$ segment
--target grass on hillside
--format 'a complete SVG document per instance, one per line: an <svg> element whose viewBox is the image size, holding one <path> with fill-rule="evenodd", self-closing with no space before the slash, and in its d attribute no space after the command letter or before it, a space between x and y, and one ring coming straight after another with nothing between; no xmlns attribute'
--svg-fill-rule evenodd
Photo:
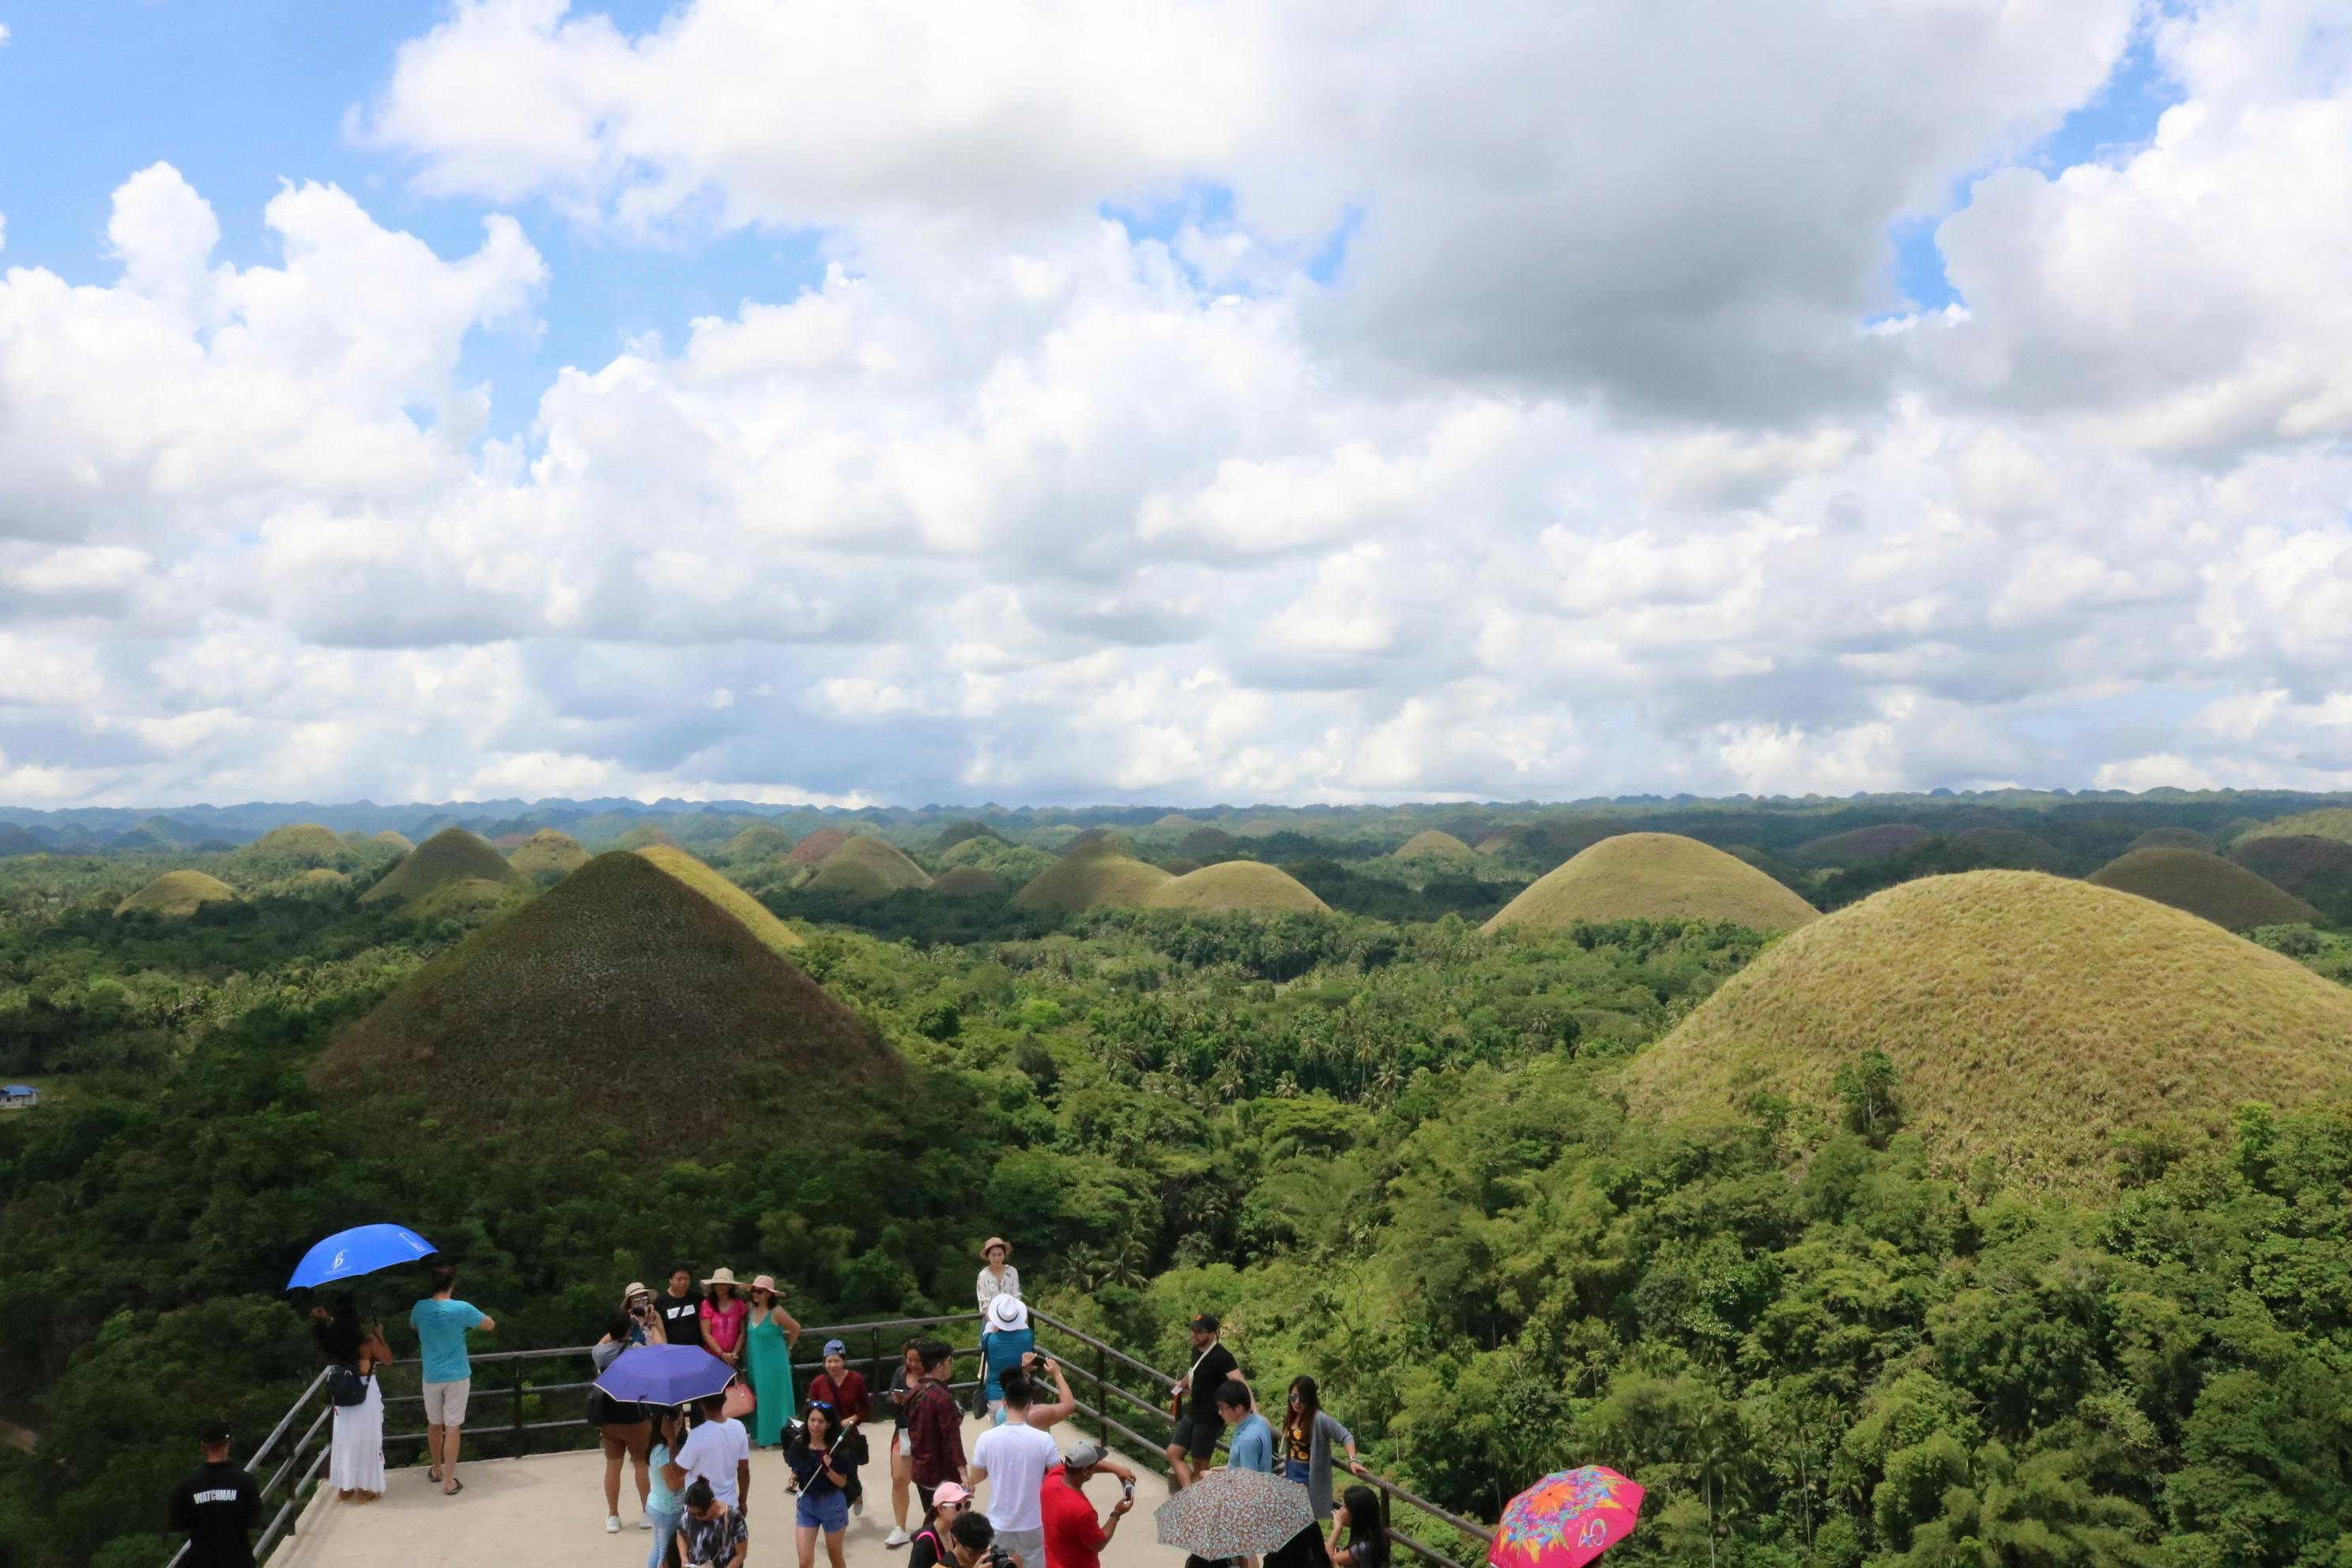
<svg viewBox="0 0 2352 1568"><path fill-rule="evenodd" d="M1929 837L1927 830L1915 824L1895 823L1856 828L1811 839L1788 851L1787 858L1793 862L1811 867L1843 866L1875 859L1897 851Z"/></svg>
<svg viewBox="0 0 2352 1568"><path fill-rule="evenodd" d="M1972 850L1999 868L2061 871L2065 869L2066 856L2053 844L2038 835L2014 827L1984 826L1970 827L1951 835L1953 841Z"/></svg>
<svg viewBox="0 0 2352 1568"><path fill-rule="evenodd" d="M1012 901L1021 909L1076 910L1102 907L1141 906L1155 889L1171 879L1166 870L1098 846L1067 855L1023 887Z"/></svg>
<svg viewBox="0 0 2352 1568"><path fill-rule="evenodd" d="M1159 883L1148 891L1143 901L1146 908L1245 912L1328 912L1329 906L1303 884L1279 868L1256 862L1237 860L1215 864Z"/></svg>
<svg viewBox="0 0 2352 1568"><path fill-rule="evenodd" d="M811 892L831 897L853 899L879 898L900 889L921 889L929 886L929 875L897 847L878 837L857 836L847 840L823 859L806 886Z"/></svg>
<svg viewBox="0 0 2352 1568"><path fill-rule="evenodd" d="M501 884L520 882L519 874L489 843L465 828L449 827L429 837L361 897L362 903L399 903L418 900L455 882L473 879Z"/></svg>
<svg viewBox="0 0 2352 1568"><path fill-rule="evenodd" d="M1392 853L1398 858L1429 858L1460 859L1473 857L1477 853L1460 838L1449 833L1434 829L1426 829L1408 839Z"/></svg>
<svg viewBox="0 0 2352 1568"><path fill-rule="evenodd" d="M144 913L173 918L191 916L205 902L237 902L241 896L227 884L202 871L181 869L164 873L116 906L116 915Z"/></svg>
<svg viewBox="0 0 2352 1568"><path fill-rule="evenodd" d="M760 823L745 828L726 841L722 847L723 854L731 861L743 862L780 858L790 855L797 841L792 836L772 823Z"/></svg>
<svg viewBox="0 0 2352 1568"><path fill-rule="evenodd" d="M1189 831L1180 841L1177 847L1181 855L1199 859L1204 859L1231 853L1240 842L1235 836L1223 829L1212 826L1199 826Z"/></svg>
<svg viewBox="0 0 2352 1568"><path fill-rule="evenodd" d="M2352 886L2352 844L2312 836L2257 837L2242 839L2231 849L2231 859L2291 893L2304 896Z"/></svg>
<svg viewBox="0 0 2352 1568"><path fill-rule="evenodd" d="M2352 845L2352 807L2329 807L2274 819L2263 824L2246 836L2248 839L2306 837L2324 838Z"/></svg>
<svg viewBox="0 0 2352 1568"><path fill-rule="evenodd" d="M508 856L509 864L519 876L535 880L553 880L585 865L590 858L584 847L568 835L552 828L542 828L531 834Z"/></svg>
<svg viewBox="0 0 2352 1568"><path fill-rule="evenodd" d="M2037 873L1989 869L1896 886L1787 936L1630 1066L1626 1083L1635 1109L1663 1116L1744 1104L1769 1094L1835 1115L1842 1105L1832 1079L1869 1050L1885 1051L1899 1075L1895 1093L1905 1126L1921 1133L1938 1169L1963 1175L1980 1156L2010 1179L2042 1188L2097 1189L2111 1185L2110 1135L2173 1121L2217 1133L2242 1100L2293 1104L2352 1089L2352 992L2200 918L2133 895Z"/></svg>
<svg viewBox="0 0 2352 1568"><path fill-rule="evenodd" d="M845 830L834 827L825 827L812 833L793 847L787 856L788 862L794 865L815 866L848 841L851 836Z"/></svg>
<svg viewBox="0 0 2352 1568"><path fill-rule="evenodd" d="M1006 895L1012 890L1006 882L990 872L972 866L961 866L948 868L932 879L929 889L935 893L950 897L983 897Z"/></svg>
<svg viewBox="0 0 2352 1568"><path fill-rule="evenodd" d="M397 1117L429 1113L458 1127L577 1142L603 1124L619 1127L644 1153L680 1156L751 1113L747 1089L788 1080L799 1090L889 1071L897 1059L866 1023L752 935L741 920L638 853L604 853L531 903L475 931L421 968L318 1058L310 1075L321 1090Z"/></svg>
<svg viewBox="0 0 2352 1568"><path fill-rule="evenodd" d="M2210 852L2186 847L2150 847L2129 851L2086 879L2094 884L2133 893L2205 918L2229 930L2242 931L2262 925L2313 922L2320 918L2318 910L2247 869Z"/></svg>
<svg viewBox="0 0 2352 1568"><path fill-rule="evenodd" d="M2209 836L2189 828L2176 826L2158 826L2139 834L2129 842L2126 851L2153 848L2177 848L2214 851L2215 843Z"/></svg>
<svg viewBox="0 0 2352 1568"><path fill-rule="evenodd" d="M1812 906L1762 871L1725 852L1685 837L1633 832L1603 838L1529 886L1485 925L1489 933L1520 923L1561 930L1580 921L1598 922L1631 919L1722 920L1766 931L1791 929L1819 918Z"/></svg>
<svg viewBox="0 0 2352 1568"><path fill-rule="evenodd" d="M984 838L1003 842L1002 837L992 828L976 820L967 819L950 824L930 841L929 849L932 854L941 854L961 843L978 838Z"/></svg>
<svg viewBox="0 0 2352 1568"><path fill-rule="evenodd" d="M749 893L717 870L684 851L653 845L635 851L655 867L699 893L739 920L762 945L783 955L805 944L803 939Z"/></svg>
<svg viewBox="0 0 2352 1568"><path fill-rule="evenodd" d="M407 837L394 830L385 829L373 836L377 843L404 855L414 849L416 846Z"/></svg>

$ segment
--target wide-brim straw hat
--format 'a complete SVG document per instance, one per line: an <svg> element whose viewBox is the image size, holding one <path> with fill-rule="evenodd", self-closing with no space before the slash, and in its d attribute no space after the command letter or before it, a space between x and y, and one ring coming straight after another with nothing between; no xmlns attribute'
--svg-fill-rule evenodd
<svg viewBox="0 0 2352 1568"><path fill-rule="evenodd" d="M714 1270L713 1275L701 1280L701 1284L707 1287L718 1284L724 1284L740 1289L741 1287L730 1268L721 1267Z"/></svg>
<svg viewBox="0 0 2352 1568"><path fill-rule="evenodd" d="M754 1291L764 1290L773 1294L778 1293L775 1280L772 1275L762 1273L754 1277L748 1289Z"/></svg>
<svg viewBox="0 0 2352 1568"><path fill-rule="evenodd" d="M641 1296L650 1299L651 1292L643 1282L632 1281L625 1289L623 1300L625 1305Z"/></svg>
<svg viewBox="0 0 2352 1568"><path fill-rule="evenodd" d="M1016 1332L1030 1326L1026 1306L1018 1299L1009 1294L1000 1294L992 1300L986 1314L985 1328L1003 1332Z"/></svg>
<svg viewBox="0 0 2352 1568"><path fill-rule="evenodd" d="M984 1262L991 1248L1003 1247L1009 1258L1013 1250L1012 1244L1002 1237L992 1237L982 1243L980 1255Z"/></svg>

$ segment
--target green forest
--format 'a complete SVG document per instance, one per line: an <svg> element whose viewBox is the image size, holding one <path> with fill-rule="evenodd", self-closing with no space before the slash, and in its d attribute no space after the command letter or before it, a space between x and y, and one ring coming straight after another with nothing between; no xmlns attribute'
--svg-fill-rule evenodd
<svg viewBox="0 0 2352 1568"><path fill-rule="evenodd" d="M13 1304L0 1415L38 1435L31 1452L0 1447L0 1561L30 1568L144 1568L169 1556L163 1500L191 1458L184 1416L213 1410L264 1432L317 1368L282 1279L311 1239L368 1219L414 1225L456 1259L506 1348L587 1343L623 1282L687 1263L776 1272L803 1323L967 1309L978 1239L1004 1231L1038 1303L1160 1365L1181 1365L1183 1319L1213 1310L1261 1385L1310 1372L1382 1474L1476 1519L1549 1468L1607 1463L1650 1489L1643 1525L1612 1560L1772 1568L2352 1565L2352 881L2268 873L2256 898L2232 878L2294 839L2297 867L2331 867L2332 819L2279 834L2268 825L2314 803L2224 801L2015 811L2001 828L1941 824L1820 847L1874 822L1732 805L1450 824L1454 848L1423 844L1439 816L1334 815L1213 842L1195 823L943 831L938 820L867 824L920 879L867 887L792 857L812 825L716 824L676 837L783 922L770 946L856 1016L891 1066L862 1076L743 1056L725 1038L645 1065L740 1111L672 1146L553 1108L321 1088L321 1054L403 987L466 962L469 935L562 899L566 869L464 878L467 895L367 896L416 855L360 837L280 861L268 844L0 858L0 1072L44 1089L40 1106L0 1117L0 1289ZM1673 1100L1647 1076L1713 999L1759 1031L1776 986L1818 1015L1816 973L1918 1001L1920 1040L1829 1022L1801 1066ZM1935 1067L1938 1030L1999 1033L2002 1052L2078 1052L2084 1147L2032 1168L1991 1159ZM1322 908L1170 907L1163 893L1059 908L1024 895L1042 874L1114 854L1172 883L1234 860L1280 868ZM1984 981L1944 905L2009 910L2021 877L2056 885L2034 974ZM1788 932L1689 912L1591 918L1713 875L1730 861L1802 912ZM2162 829L2160 874L2293 920L2251 925L2121 880L2136 841ZM2189 977L2171 1014L2116 1038L2108 985L2171 996L2127 963L2144 951ZM124 903L173 868L205 868L235 892L166 914ZM1989 1022L1929 1005L1945 976L2033 998ZM2221 1089L2189 1075L2135 1064L2211 1050ZM1704 847L1633 865L1633 828ZM396 1318L412 1282L387 1276L370 1307ZM570 824L574 849L642 848ZM2308 1075L2232 1068L2279 1050ZM482 843L548 826L480 823Z"/></svg>

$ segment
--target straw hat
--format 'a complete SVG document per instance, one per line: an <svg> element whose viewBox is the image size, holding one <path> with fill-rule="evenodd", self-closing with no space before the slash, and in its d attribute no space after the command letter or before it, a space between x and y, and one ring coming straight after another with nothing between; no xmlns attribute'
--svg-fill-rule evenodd
<svg viewBox="0 0 2352 1568"><path fill-rule="evenodd" d="M764 1272L754 1277L750 1285L750 1289L755 1291L765 1290L772 1294L778 1293L773 1277Z"/></svg>
<svg viewBox="0 0 2352 1568"><path fill-rule="evenodd" d="M1028 1310L1019 1299L1009 1294L1001 1294L991 1300L987 1314L987 1330L1002 1332L1016 1332L1028 1327Z"/></svg>
<svg viewBox="0 0 2352 1568"><path fill-rule="evenodd" d="M625 1289L623 1301L624 1306L640 1297L650 1298L651 1293L644 1283L639 1281L632 1281Z"/></svg>
<svg viewBox="0 0 2352 1568"><path fill-rule="evenodd" d="M723 1283L740 1289L740 1285L730 1268L723 1267L715 1269L713 1275L701 1280L701 1284L707 1287Z"/></svg>
<svg viewBox="0 0 2352 1568"><path fill-rule="evenodd" d="M987 1253L993 1247L1003 1247L1009 1259L1013 1249L1011 1244L1003 1237L992 1236L984 1242L981 1249L981 1256L983 1261L987 1260Z"/></svg>

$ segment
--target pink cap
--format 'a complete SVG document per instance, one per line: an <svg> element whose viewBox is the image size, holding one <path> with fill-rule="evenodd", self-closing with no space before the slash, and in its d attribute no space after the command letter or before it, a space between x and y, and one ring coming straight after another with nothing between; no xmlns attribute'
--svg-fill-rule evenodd
<svg viewBox="0 0 2352 1568"><path fill-rule="evenodd" d="M952 1481L942 1483L934 1489L933 1496L934 1502L940 1504L962 1505L971 1502L971 1494L964 1486Z"/></svg>

